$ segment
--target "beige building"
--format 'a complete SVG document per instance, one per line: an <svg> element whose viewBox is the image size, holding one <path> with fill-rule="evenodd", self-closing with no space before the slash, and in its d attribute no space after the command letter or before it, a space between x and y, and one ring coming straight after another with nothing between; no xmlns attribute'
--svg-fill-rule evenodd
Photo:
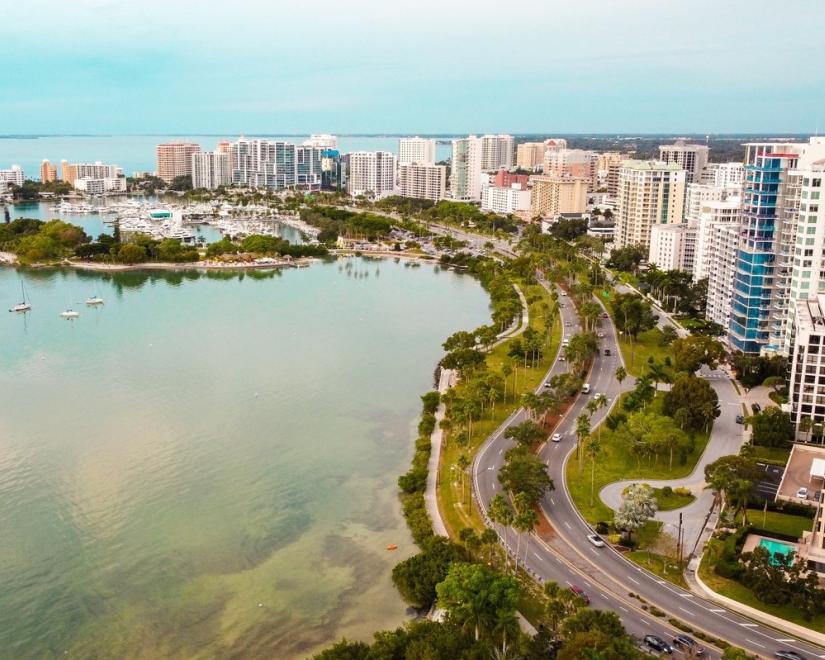
<svg viewBox="0 0 825 660"><path fill-rule="evenodd" d="M549 149L545 152L543 166L543 173L551 176L585 178L589 181L590 188L595 190L598 182L597 175L598 154L596 152L576 149Z"/></svg>
<svg viewBox="0 0 825 660"><path fill-rule="evenodd" d="M546 147L545 142L525 142L517 145L516 154L516 166L521 169L533 171L539 171L543 164Z"/></svg>
<svg viewBox="0 0 825 660"><path fill-rule="evenodd" d="M616 217L615 247L619 248L631 245L641 245L647 250L650 246L651 226L659 224L676 224L682 222L685 193L685 171L676 164L657 161L628 160L623 162L618 171L618 186L615 219Z"/></svg>
<svg viewBox="0 0 825 660"><path fill-rule="evenodd" d="M75 187L75 181L79 179L114 179L123 176L123 169L116 165L103 164L99 161L92 163L68 163L65 159L61 163L61 179L66 182Z"/></svg>
<svg viewBox="0 0 825 660"><path fill-rule="evenodd" d="M531 195L531 211L532 217L555 217L562 213L582 213L586 211L589 179L546 175L531 177L532 190Z"/></svg>
<svg viewBox="0 0 825 660"><path fill-rule="evenodd" d="M182 142L171 142L159 144L156 149L157 161L157 175L169 184L176 176L192 176L192 154L200 152L201 148L199 144Z"/></svg>
<svg viewBox="0 0 825 660"><path fill-rule="evenodd" d="M436 202L446 197L446 166L422 163L400 163L398 167L398 187L397 194L403 197L432 200Z"/></svg>
<svg viewBox="0 0 825 660"><path fill-rule="evenodd" d="M41 183L49 183L57 180L57 169L56 165L50 163L49 159L44 159L41 164L40 173L40 177Z"/></svg>

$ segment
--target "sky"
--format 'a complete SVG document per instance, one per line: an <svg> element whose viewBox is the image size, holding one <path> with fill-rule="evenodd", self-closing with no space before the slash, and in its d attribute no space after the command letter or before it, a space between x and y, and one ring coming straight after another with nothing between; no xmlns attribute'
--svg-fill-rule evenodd
<svg viewBox="0 0 825 660"><path fill-rule="evenodd" d="M516 3L494 0L0 0L0 49L5 59L0 74L0 134L377 133L701 133L752 132L812 133L825 127L825 3L821 0L687 0L535 0Z"/></svg>

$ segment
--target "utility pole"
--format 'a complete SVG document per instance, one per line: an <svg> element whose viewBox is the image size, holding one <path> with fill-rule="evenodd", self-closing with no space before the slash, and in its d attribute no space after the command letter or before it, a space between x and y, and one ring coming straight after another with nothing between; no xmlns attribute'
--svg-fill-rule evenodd
<svg viewBox="0 0 825 660"><path fill-rule="evenodd" d="M683 546L682 539L683 532L682 529L683 519L683 515L680 511L679 516L678 538L677 542L678 546L678 561L679 571L682 572L682 557L683 551L682 544Z"/></svg>

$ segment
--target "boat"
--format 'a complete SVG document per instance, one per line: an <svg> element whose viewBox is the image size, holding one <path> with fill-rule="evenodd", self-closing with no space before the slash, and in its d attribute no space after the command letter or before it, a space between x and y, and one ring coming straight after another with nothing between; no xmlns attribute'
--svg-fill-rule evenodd
<svg viewBox="0 0 825 660"><path fill-rule="evenodd" d="M79 313L70 309L68 309L60 313L60 316L65 319L74 319L79 317L80 315Z"/></svg>
<svg viewBox="0 0 825 660"><path fill-rule="evenodd" d="M104 304L104 300L100 297L96 295L86 299L85 304L90 306L95 305L100 305Z"/></svg>
<svg viewBox="0 0 825 660"><path fill-rule="evenodd" d="M392 551L397 550L398 547L397 544L390 544L386 547L388 551Z"/></svg>
<svg viewBox="0 0 825 660"><path fill-rule="evenodd" d="M30 302L27 297L22 279L21 280L21 284L22 302L15 305L9 309L9 312L25 313L32 309Z"/></svg>

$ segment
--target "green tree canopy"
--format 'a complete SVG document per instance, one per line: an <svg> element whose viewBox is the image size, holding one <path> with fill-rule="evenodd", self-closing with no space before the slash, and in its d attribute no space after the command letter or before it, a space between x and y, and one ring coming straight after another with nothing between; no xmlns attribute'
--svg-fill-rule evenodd
<svg viewBox="0 0 825 660"><path fill-rule="evenodd" d="M513 493L524 493L528 498L531 505L537 504L545 493L554 489L554 485L547 473L546 467L542 461L527 448L519 446L511 449L506 453L506 461L499 473L499 480L504 488Z"/></svg>
<svg viewBox="0 0 825 660"><path fill-rule="evenodd" d="M752 440L755 445L773 447L782 447L794 440L794 429L789 414L774 406L770 406L750 418L753 432Z"/></svg>

